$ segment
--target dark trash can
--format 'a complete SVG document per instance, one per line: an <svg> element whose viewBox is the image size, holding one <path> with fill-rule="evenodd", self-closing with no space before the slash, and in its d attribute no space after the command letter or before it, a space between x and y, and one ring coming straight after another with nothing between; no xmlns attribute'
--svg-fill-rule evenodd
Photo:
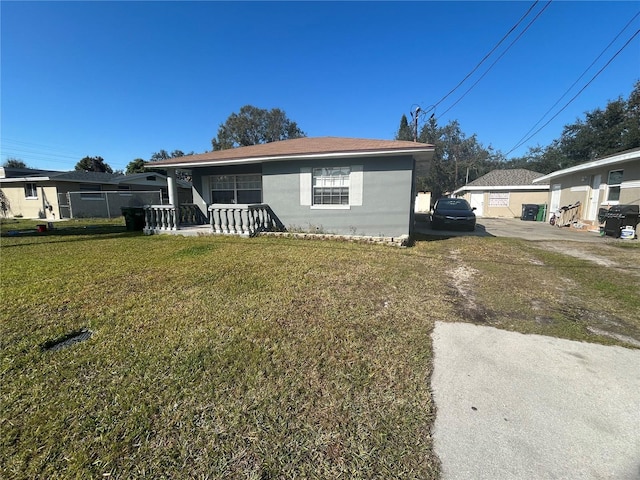
<svg viewBox="0 0 640 480"><path fill-rule="evenodd" d="M145 224L145 215L143 207L121 207L122 215L124 216L127 230L132 231L143 231Z"/></svg>
<svg viewBox="0 0 640 480"><path fill-rule="evenodd" d="M622 229L626 226L636 227L640 220L640 205L614 205L605 213L605 224L604 231L607 236L620 237Z"/></svg>
<svg viewBox="0 0 640 480"><path fill-rule="evenodd" d="M539 205L535 204L523 204L522 209L521 220L526 221L535 221L538 214L539 209Z"/></svg>

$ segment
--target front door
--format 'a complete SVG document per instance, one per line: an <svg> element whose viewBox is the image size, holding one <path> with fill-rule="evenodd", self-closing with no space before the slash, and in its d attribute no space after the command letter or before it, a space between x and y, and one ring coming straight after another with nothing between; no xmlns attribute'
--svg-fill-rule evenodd
<svg viewBox="0 0 640 480"><path fill-rule="evenodd" d="M589 193L588 204L589 206L586 219L592 221L596 220L598 212L599 198L601 179L601 175L593 175L591 186Z"/></svg>
<svg viewBox="0 0 640 480"><path fill-rule="evenodd" d="M484 194L484 192L470 192L470 205L472 208L476 208L475 212L476 216L483 216Z"/></svg>

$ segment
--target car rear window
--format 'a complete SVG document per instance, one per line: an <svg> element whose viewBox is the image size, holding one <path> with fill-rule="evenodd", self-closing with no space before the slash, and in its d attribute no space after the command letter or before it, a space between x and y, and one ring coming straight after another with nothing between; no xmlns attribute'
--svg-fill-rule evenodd
<svg viewBox="0 0 640 480"><path fill-rule="evenodd" d="M445 200L438 200L438 208L446 209L459 210L468 210L470 209L469 205L467 201L463 199L449 199Z"/></svg>

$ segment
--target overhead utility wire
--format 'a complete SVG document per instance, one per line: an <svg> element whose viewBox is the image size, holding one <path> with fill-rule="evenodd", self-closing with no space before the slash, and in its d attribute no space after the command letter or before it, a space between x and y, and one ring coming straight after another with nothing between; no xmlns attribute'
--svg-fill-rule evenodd
<svg viewBox="0 0 640 480"><path fill-rule="evenodd" d="M518 141L516 145L506 154L510 153L521 146L526 142L525 138L530 134L561 101L569 92L586 74L611 46L640 14L639 11L622 29L614 38L585 70L576 80L562 95L544 114Z"/></svg>
<svg viewBox="0 0 640 480"><path fill-rule="evenodd" d="M425 114L432 109L434 109L447 98L463 84L493 53L507 38L524 20L530 13L533 9L539 2L539 0L535 0L533 4L529 8L527 11L517 22L502 38L484 57L457 85L436 103L428 108Z"/></svg>
<svg viewBox="0 0 640 480"><path fill-rule="evenodd" d="M469 87L456 102L455 102L446 110L439 115L442 116L452 109L456 105L477 85L498 62L509 50L523 35L549 6L553 0L549 0L547 3L529 23L524 29L507 47L489 67L480 77L480 78Z"/></svg>
<svg viewBox="0 0 640 480"><path fill-rule="evenodd" d="M633 35L613 56L589 81L577 94L573 97L552 117L543 125L531 135L520 144L523 144L532 138L549 124L577 98L609 65L631 42L640 32L639 28ZM515 147L504 155L507 155L518 147Z"/></svg>

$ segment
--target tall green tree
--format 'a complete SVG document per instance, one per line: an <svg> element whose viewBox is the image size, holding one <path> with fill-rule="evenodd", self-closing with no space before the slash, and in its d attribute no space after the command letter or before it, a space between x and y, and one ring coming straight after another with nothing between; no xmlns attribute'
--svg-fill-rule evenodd
<svg viewBox="0 0 640 480"><path fill-rule="evenodd" d="M93 157L87 156L79 161L75 166L75 171L89 171L94 172L113 173L112 168L106 163L102 157L98 156Z"/></svg>
<svg viewBox="0 0 640 480"><path fill-rule="evenodd" d="M249 105L244 105L238 113L232 113L223 124L219 126L217 136L212 139L212 146L214 151L266 143L282 140L305 137L306 135L298 126L296 122L290 120L282 110L275 108L270 110L262 109Z"/></svg>
<svg viewBox="0 0 640 480"><path fill-rule="evenodd" d="M406 115L403 114L401 118L400 125L397 133L395 139L398 140L410 141L414 140L414 133L412 128L409 124Z"/></svg>
<svg viewBox="0 0 640 480"><path fill-rule="evenodd" d="M640 147L640 81L637 81L627 100L620 98L609 102L604 109L599 108L586 112L583 119L578 119L573 123L564 126L561 136L546 147L537 147L529 149L528 153L521 157L509 160L505 166L511 167L525 164L532 170L547 174L559 169L566 168L609 155Z"/></svg>
<svg viewBox="0 0 640 480"><path fill-rule="evenodd" d="M465 135L457 121L452 121L443 127L438 126L435 118L430 118L421 130L418 140L424 143L429 143L435 146L433 161L426 177L418 179L420 188L431 191L434 200L449 193L480 176L495 168L501 158L501 154L493 152L492 147L486 148L478 141L476 134L469 137Z"/></svg>
<svg viewBox="0 0 640 480"><path fill-rule="evenodd" d="M143 173L146 171L145 168L145 162L142 158L137 158L133 160L127 165L125 173L128 175L139 173Z"/></svg>
<svg viewBox="0 0 640 480"><path fill-rule="evenodd" d="M2 165L3 167L8 168L27 168L27 166L25 162L19 159L11 157L10 157L6 159L6 160Z"/></svg>

